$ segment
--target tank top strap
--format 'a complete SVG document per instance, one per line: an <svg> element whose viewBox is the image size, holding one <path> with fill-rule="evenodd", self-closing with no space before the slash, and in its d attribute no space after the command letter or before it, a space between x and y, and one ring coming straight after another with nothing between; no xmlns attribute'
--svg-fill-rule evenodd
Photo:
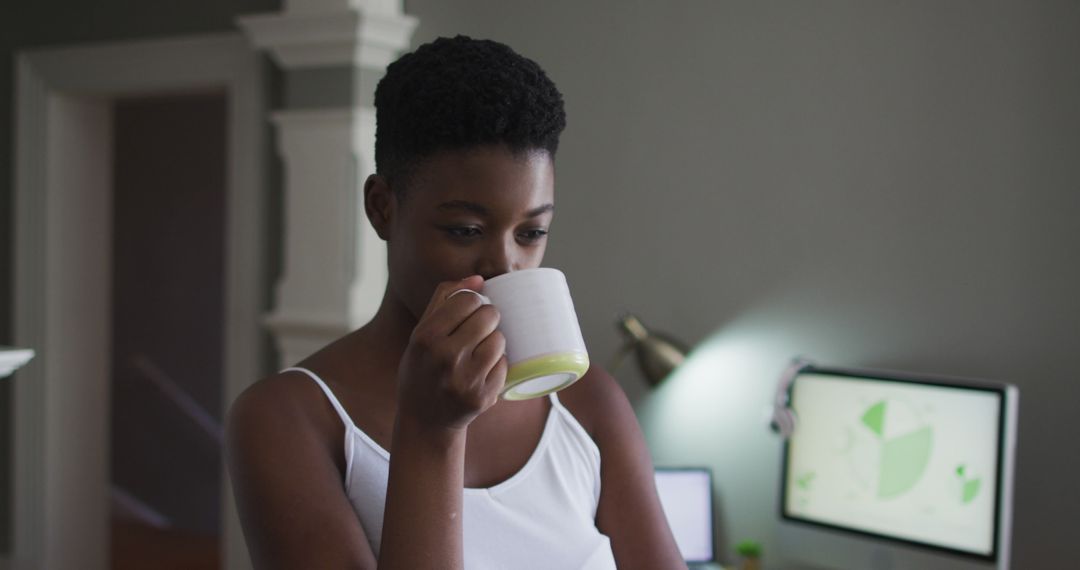
<svg viewBox="0 0 1080 570"><path fill-rule="evenodd" d="M568 420L572 430L576 432L584 440L595 446L591 436L580 422L569 409L562 404L554 391L548 397L553 410Z"/></svg>
<svg viewBox="0 0 1080 570"><path fill-rule="evenodd" d="M346 427L355 427L355 425L344 408L328 386L321 378L311 371L305 368L299 367L290 367L281 371L288 372L293 371L300 372L306 375L316 382L326 396Z"/></svg>
<svg viewBox="0 0 1080 570"><path fill-rule="evenodd" d="M558 394L554 392L548 395L549 400L553 408L559 411L559 413L565 414L576 420L570 410L563 405L557 395Z"/></svg>

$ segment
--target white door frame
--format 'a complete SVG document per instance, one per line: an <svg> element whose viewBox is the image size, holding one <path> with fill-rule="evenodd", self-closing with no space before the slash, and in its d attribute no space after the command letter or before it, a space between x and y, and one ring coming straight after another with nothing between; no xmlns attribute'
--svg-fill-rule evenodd
<svg viewBox="0 0 1080 570"><path fill-rule="evenodd" d="M111 100L121 96L221 89L227 96L227 168L223 399L226 406L262 372L265 234L264 144L267 126L261 61L239 33L23 51L17 55L15 190L15 344L35 349L39 355L14 377L13 549L9 560L0 560L0 568L106 568L108 564L108 439L111 242ZM227 480L223 470L222 517L223 567L231 570L250 567Z"/></svg>

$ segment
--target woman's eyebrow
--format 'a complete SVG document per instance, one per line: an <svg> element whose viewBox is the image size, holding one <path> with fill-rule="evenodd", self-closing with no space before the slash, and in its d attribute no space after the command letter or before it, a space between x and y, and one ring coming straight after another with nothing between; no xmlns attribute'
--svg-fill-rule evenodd
<svg viewBox="0 0 1080 570"><path fill-rule="evenodd" d="M463 210L474 213L481 216L486 216L490 213L489 209L480 204L463 200L452 200L439 204L435 209L442 211ZM541 215L554 209L553 203L548 203L526 212L526 218L533 218Z"/></svg>
<svg viewBox="0 0 1080 570"><path fill-rule="evenodd" d="M555 206L551 203L548 203L541 206L528 211L526 214L526 218L533 218L545 213L553 210Z"/></svg>

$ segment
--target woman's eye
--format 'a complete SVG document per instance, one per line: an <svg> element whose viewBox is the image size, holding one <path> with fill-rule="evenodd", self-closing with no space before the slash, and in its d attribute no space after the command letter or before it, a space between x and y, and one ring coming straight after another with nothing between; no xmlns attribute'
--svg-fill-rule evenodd
<svg viewBox="0 0 1080 570"><path fill-rule="evenodd" d="M521 238L527 241L537 241L543 238L548 235L548 231L544 229L532 229L523 232L520 234Z"/></svg>
<svg viewBox="0 0 1080 570"><path fill-rule="evenodd" d="M472 226L467 226L463 227L452 227L444 228L447 233L456 238L470 238L478 236L481 232L479 228Z"/></svg>

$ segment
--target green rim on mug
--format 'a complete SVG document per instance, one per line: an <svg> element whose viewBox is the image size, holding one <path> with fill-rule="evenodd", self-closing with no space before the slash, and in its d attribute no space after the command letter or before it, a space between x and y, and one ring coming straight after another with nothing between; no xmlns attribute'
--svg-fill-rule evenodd
<svg viewBox="0 0 1080 570"><path fill-rule="evenodd" d="M508 400L523 400L543 396L562 389L577 381L589 369L589 359L586 353L573 351L545 355L522 361L511 366L508 372L506 383L501 398Z"/></svg>

